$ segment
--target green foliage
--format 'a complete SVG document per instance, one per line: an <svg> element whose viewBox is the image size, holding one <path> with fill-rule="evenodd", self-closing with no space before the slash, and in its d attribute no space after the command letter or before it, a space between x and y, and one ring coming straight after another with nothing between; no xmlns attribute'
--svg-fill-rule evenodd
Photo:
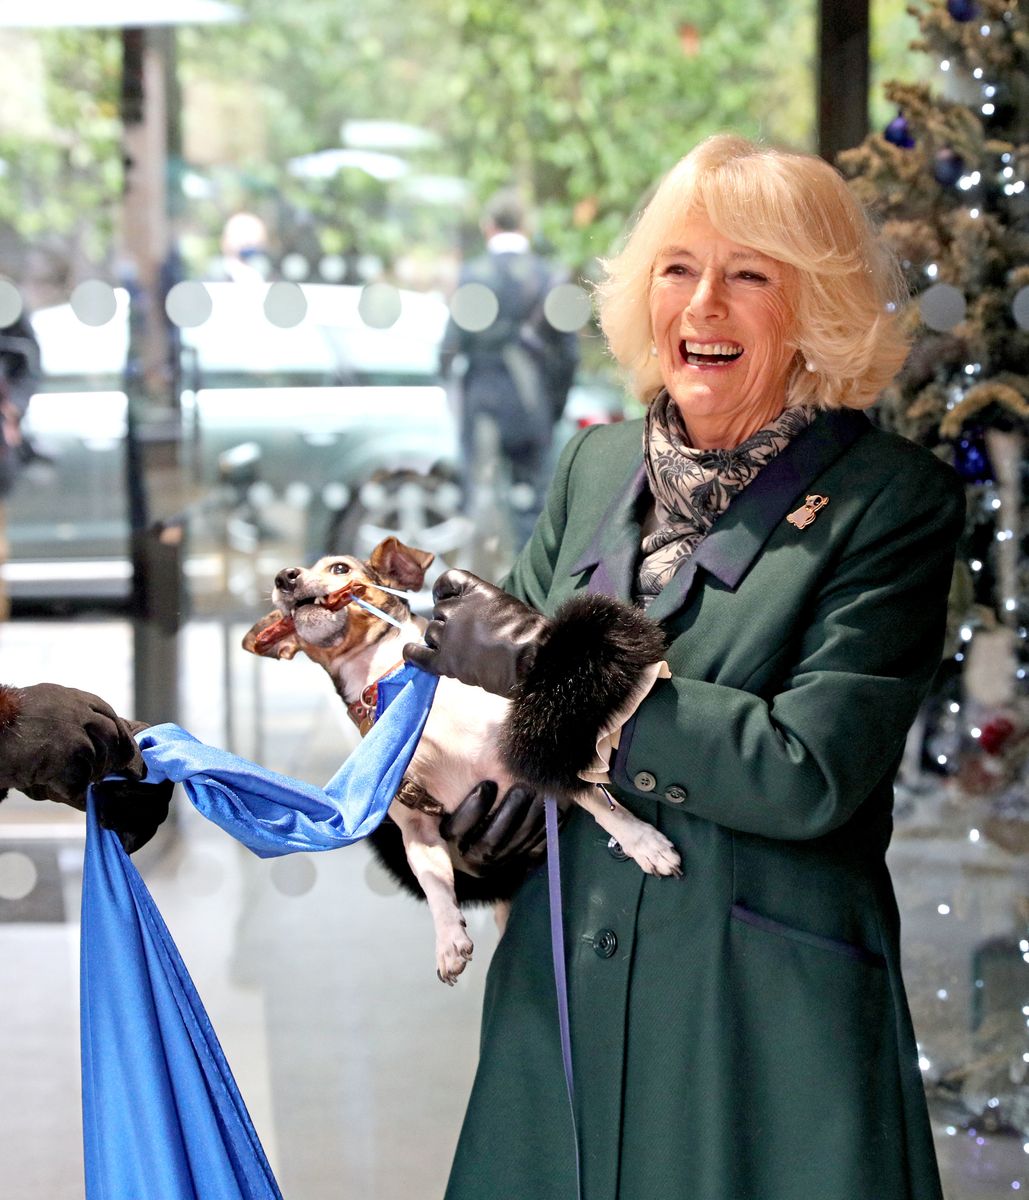
<svg viewBox="0 0 1029 1200"><path fill-rule="evenodd" d="M122 182L119 122L117 104L120 82L120 42L110 34L79 30L46 31L37 35L44 91L40 98L44 129L35 128L28 137L20 128L0 127L0 158L6 167L0 177L0 221L26 243L41 238L75 243L79 253L95 263L102 262L109 252Z"/></svg>
<svg viewBox="0 0 1029 1200"><path fill-rule="evenodd" d="M911 81L928 82L937 66L913 43L919 32L917 18L909 6L908 0L872 0L870 49L871 83L869 106L871 127L875 129L884 127L896 113L885 93L885 87L888 81L899 78Z"/></svg>
<svg viewBox="0 0 1029 1200"><path fill-rule="evenodd" d="M809 149L813 133L814 0L712 0L704 6L657 0L644 11L629 0L425 0L416 6L381 0L343 6L338 0L306 0L302 7L275 0L241 0L247 20L237 25L183 27L176 33L178 72L186 102L184 129L200 127L218 149L195 169L207 180L208 197L174 204L189 243L202 259L215 253L221 224L232 209L251 206L264 214L285 251L302 239L304 250L372 252L390 263L399 253L432 255L468 246L476 228L479 205L496 187L515 182L538 213L538 234L562 259L588 271L593 259L608 252L654 180L699 139L724 127ZM0 217L25 239L58 238L97 264L110 257L122 184L117 103L122 45L116 30L32 34L42 49L49 137L0 128L0 154L9 169L0 179ZM435 135L435 146L408 154L412 171L467 181L464 205L416 203L397 185L383 184L352 168L328 180L297 179L287 168L291 158L339 146L342 123L355 118L390 119L418 126ZM184 164L174 163L169 179L178 187ZM236 116L250 134L234 142Z"/></svg>
<svg viewBox="0 0 1029 1200"><path fill-rule="evenodd" d="M423 127L438 135L440 148L415 160L425 171L468 179L473 198L466 213L439 213L437 239L453 240L455 215L474 223L477 202L501 185L516 182L539 211L541 234L565 260L582 264L607 250L651 183L701 136L726 126L807 147L812 131L813 1L717 0L694 12L668 0L656 0L644 14L627 0L542 0L530 6L505 0L429 0L415 7L377 0L346 11L329 0L311 0L299 11L262 0L249 0L247 27L183 32L181 56L184 78L249 79L267 120L269 154L274 162L337 145L341 123L348 118L389 118ZM309 187L306 202L319 221L334 202L338 213L358 199L355 180L346 180L334 191ZM280 186L300 204L305 200L280 175ZM397 217L387 203L383 220Z"/></svg>

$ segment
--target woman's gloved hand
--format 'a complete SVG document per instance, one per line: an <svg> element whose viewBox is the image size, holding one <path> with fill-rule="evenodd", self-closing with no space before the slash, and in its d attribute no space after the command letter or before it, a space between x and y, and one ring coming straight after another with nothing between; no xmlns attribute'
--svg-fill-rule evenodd
<svg viewBox="0 0 1029 1200"><path fill-rule="evenodd" d="M455 874L455 892L459 903L491 903L512 898L530 872L538 867L546 851L546 834L542 797L524 785L515 785L497 802L498 786L488 779L476 785L454 812L443 816L440 823L440 831L460 857ZM415 896L425 898L407 859L400 830L388 817L370 836L370 842L380 862L399 885Z"/></svg>
<svg viewBox="0 0 1029 1200"><path fill-rule="evenodd" d="M445 814L440 821L440 834L456 848L465 870L479 875L521 859L528 867L546 851L544 796L525 784L514 784L498 802L498 786L493 780L479 782L452 813Z"/></svg>
<svg viewBox="0 0 1029 1200"><path fill-rule="evenodd" d="M466 684L506 697L527 676L535 661L539 648L549 637L553 623L527 605L469 572L452 568L440 576L433 589L434 606L433 617L425 631L424 644L410 643L404 647L404 656L407 661L433 674L451 676Z"/></svg>
<svg viewBox="0 0 1029 1200"><path fill-rule="evenodd" d="M85 806L85 793L89 785L112 773L127 773L138 779L145 775L145 765L133 735L132 723L118 716L104 700L94 694L50 683L42 683L24 688L0 687L0 790L13 787L36 799L54 800L82 810Z"/></svg>
<svg viewBox="0 0 1029 1200"><path fill-rule="evenodd" d="M595 760L598 734L622 713L645 679L647 668L659 664L665 648L662 628L630 604L602 595L578 592L559 606L552 620L468 572L452 570L441 575L434 589L435 609L425 633L425 647L412 643L403 647L406 660L432 673L450 676L511 700L498 740L500 755L508 774L540 792L570 793L584 786L579 774Z"/></svg>

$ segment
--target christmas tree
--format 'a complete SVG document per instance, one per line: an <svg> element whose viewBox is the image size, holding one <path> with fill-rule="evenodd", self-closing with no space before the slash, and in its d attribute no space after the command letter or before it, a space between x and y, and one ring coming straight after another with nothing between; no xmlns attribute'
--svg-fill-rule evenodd
<svg viewBox="0 0 1029 1200"><path fill-rule="evenodd" d="M907 755L908 792L935 799L934 821L951 826L955 846L977 846L1001 876L1017 877L1016 856L1029 852L1029 614L1026 603L1029 497L1022 455L1029 414L1029 0L933 0L910 10L922 34L914 46L934 63L934 84L890 82L884 91L897 113L884 130L840 156L839 165L864 204L874 212L902 265L911 296L901 316L913 337L913 352L878 407L881 423L929 447L952 463L968 488L969 518L951 596L952 627L947 656L923 718L916 753ZM954 972L941 955L931 995L916 1010L916 1024L931 1037L922 1060L926 1083L950 1121L979 1134L1002 1130L1029 1137L1029 900L1022 887L1007 896L1004 932L979 937L972 952L973 1004L965 1021L946 1018L941 1008L968 986L967 965ZM938 913L951 915L950 903L942 902Z"/></svg>
<svg viewBox="0 0 1029 1200"><path fill-rule="evenodd" d="M893 82L884 90L898 111L885 130L840 156L840 165L859 198L881 219L883 233L901 260L912 298L902 315L915 341L907 363L883 397L879 412L883 423L947 456L969 487L970 522L953 594L954 658L940 678L950 682L927 764L948 775L962 769L996 776L966 781L983 789L1012 780L1013 768L1000 754L962 755L965 722L952 709L967 689L966 670L979 634L1006 648L1005 686L992 689L992 706L1021 708L1029 691L1029 648L1026 637L1026 493L1022 476L1022 446L1029 421L1029 8L1024 0L935 0L924 7L908 9L918 20L922 37L913 45L938 63L937 86ZM1001 711L985 742L996 751L1013 749L1028 714Z"/></svg>

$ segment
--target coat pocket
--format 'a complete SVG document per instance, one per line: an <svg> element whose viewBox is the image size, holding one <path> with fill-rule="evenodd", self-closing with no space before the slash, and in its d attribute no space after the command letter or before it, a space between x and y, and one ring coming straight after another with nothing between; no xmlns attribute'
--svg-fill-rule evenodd
<svg viewBox="0 0 1029 1200"><path fill-rule="evenodd" d="M739 1122L737 1156L740 1179L735 1195L764 1200L853 1200L857 1197L895 1200L932 1194L908 1187L904 1098L898 1052L907 1060L914 1048L900 1047L889 973L880 957L861 945L795 928L736 903L728 919L729 985L725 1007L730 1032L726 1074Z"/></svg>
<svg viewBox="0 0 1029 1200"><path fill-rule="evenodd" d="M732 919L768 933L840 955L884 970L887 962L883 956L856 944L819 935L787 925L758 913L737 902L731 906L730 913Z"/></svg>

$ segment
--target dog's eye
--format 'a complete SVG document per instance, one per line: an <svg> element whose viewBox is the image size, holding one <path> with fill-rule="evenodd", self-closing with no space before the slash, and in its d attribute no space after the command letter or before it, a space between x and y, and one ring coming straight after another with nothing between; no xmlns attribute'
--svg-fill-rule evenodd
<svg viewBox="0 0 1029 1200"><path fill-rule="evenodd" d="M350 573L351 569L349 565L343 562L333 563L329 570L331 574L340 575Z"/></svg>

